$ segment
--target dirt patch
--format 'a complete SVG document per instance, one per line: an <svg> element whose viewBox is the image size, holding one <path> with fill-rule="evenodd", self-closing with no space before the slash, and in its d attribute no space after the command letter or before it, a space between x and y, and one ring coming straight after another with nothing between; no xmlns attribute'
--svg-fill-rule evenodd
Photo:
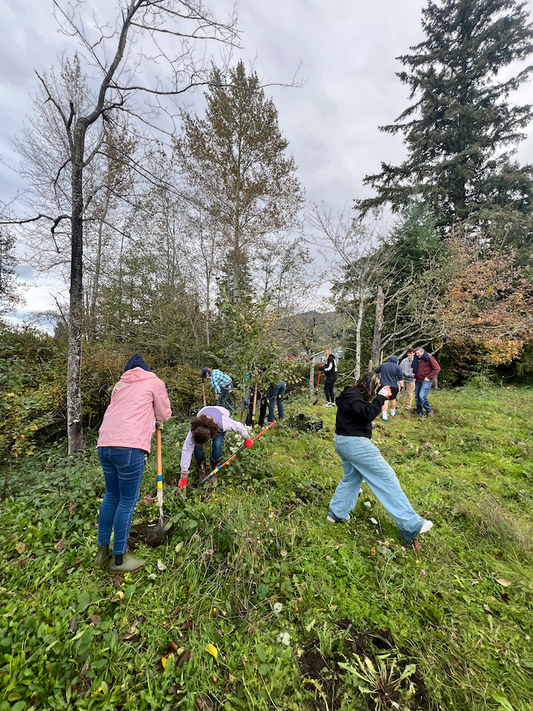
<svg viewBox="0 0 533 711"><path fill-rule="evenodd" d="M417 664L408 654L397 648L392 633L385 627L362 631L357 629L349 618L342 618L335 623L343 639L343 649L339 649L337 654L328 659L323 656L318 648L318 642L310 646L299 660L300 672L306 689L312 692L314 697L312 708L316 711L338 710L346 693L345 684L353 691L359 682L351 677L351 673L341 668L338 663L348 661L358 669L358 662L368 656L376 670L383 672L364 684L375 690L375 694L365 696L369 709L375 709L378 698L382 709L394 709L401 700L402 690L407 690L410 683L414 685L414 692L409 701L410 711L424 711L428 706L427 691L423 676L417 667L407 680L397 681L404 670L409 664ZM390 656L383 658L383 652L388 652ZM349 682L346 675L350 675Z"/></svg>
<svg viewBox="0 0 533 711"><path fill-rule="evenodd" d="M342 696L342 680L339 674L339 668L336 660L326 660L316 649L305 652L298 660L301 675L306 689L314 692L314 704L313 708L317 711L335 711L341 708Z"/></svg>

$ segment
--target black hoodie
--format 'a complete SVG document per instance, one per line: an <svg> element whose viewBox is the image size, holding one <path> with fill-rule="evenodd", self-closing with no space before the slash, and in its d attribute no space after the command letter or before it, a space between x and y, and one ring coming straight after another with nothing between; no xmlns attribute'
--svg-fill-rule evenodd
<svg viewBox="0 0 533 711"><path fill-rule="evenodd" d="M337 409L336 420L336 434L345 436L362 437L371 438L372 430L372 422L380 413L386 398L377 394L373 401L369 402L354 386L351 387L345 387L341 394L336 398Z"/></svg>

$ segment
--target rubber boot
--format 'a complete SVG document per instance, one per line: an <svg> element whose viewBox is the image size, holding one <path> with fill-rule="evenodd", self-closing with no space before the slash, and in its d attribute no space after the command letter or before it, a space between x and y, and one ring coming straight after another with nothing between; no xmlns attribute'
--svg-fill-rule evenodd
<svg viewBox="0 0 533 711"><path fill-rule="evenodd" d="M114 555L109 566L109 572L114 574L129 573L134 572L146 565L146 560L134 558L129 552L125 552L121 555Z"/></svg>
<svg viewBox="0 0 533 711"><path fill-rule="evenodd" d="M197 460L197 462L199 473L198 480L196 486L200 485L207 475L208 474L206 464L205 456L202 456L201 459Z"/></svg>
<svg viewBox="0 0 533 711"><path fill-rule="evenodd" d="M219 464L221 460L220 459L216 460L215 461L212 457L210 460L211 466L211 471L213 471ZM217 475L216 473L211 477L210 481L214 484L217 482Z"/></svg>
<svg viewBox="0 0 533 711"><path fill-rule="evenodd" d="M107 560L111 557L111 553L108 545L102 546L104 545L98 545L97 555L94 562L94 568L99 567L105 564Z"/></svg>

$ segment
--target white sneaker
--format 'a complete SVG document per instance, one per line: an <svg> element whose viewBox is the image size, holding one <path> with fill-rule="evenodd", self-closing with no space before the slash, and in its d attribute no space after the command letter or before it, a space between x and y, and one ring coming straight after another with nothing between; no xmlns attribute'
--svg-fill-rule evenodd
<svg viewBox="0 0 533 711"><path fill-rule="evenodd" d="M342 523L350 521L350 516L348 515L347 519L339 519L333 518L329 513L326 520L329 522L336 523Z"/></svg>
<svg viewBox="0 0 533 711"><path fill-rule="evenodd" d="M386 414L382 414L382 420L384 421L388 421L388 416Z"/></svg>
<svg viewBox="0 0 533 711"><path fill-rule="evenodd" d="M428 532L433 526L433 522L429 520L425 520L425 521L420 530L419 531L418 535Z"/></svg>

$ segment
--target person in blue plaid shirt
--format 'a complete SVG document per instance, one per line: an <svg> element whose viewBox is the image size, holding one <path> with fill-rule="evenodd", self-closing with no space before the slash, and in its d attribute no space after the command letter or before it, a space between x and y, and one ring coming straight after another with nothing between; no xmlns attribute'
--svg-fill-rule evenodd
<svg viewBox="0 0 533 711"><path fill-rule="evenodd" d="M233 409L228 401L229 392L232 387L232 378L228 375L217 369L212 369L205 367L202 370L202 379L208 378L211 382L211 384L215 391L215 400L219 401L217 404L227 409L231 413Z"/></svg>

